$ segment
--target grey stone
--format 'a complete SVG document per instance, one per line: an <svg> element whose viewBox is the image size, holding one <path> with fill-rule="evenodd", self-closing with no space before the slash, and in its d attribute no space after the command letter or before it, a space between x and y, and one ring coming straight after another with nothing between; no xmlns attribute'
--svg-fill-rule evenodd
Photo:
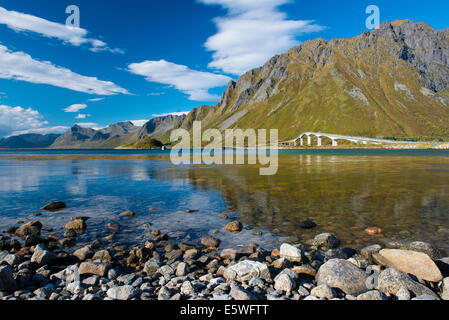
<svg viewBox="0 0 449 320"><path fill-rule="evenodd" d="M419 296L412 299L413 300L441 300L437 297L432 295L425 294L420 296Z"/></svg>
<svg viewBox="0 0 449 320"><path fill-rule="evenodd" d="M409 243L407 246L408 250L411 250L424 253L428 255L432 260L436 260L440 258L441 254L439 250L433 245L429 243L420 241L416 241Z"/></svg>
<svg viewBox="0 0 449 320"><path fill-rule="evenodd" d="M176 276L184 276L188 274L189 272L189 265L188 267L187 263L182 262L180 263L179 263L176 269Z"/></svg>
<svg viewBox="0 0 449 320"><path fill-rule="evenodd" d="M234 284L235 285L231 285L231 290L229 294L234 300L254 300L256 299L253 294L243 289L239 286Z"/></svg>
<svg viewBox="0 0 449 320"><path fill-rule="evenodd" d="M84 293L84 289L80 281L75 281L68 284L67 283L66 290L69 292L73 294L82 294Z"/></svg>
<svg viewBox="0 0 449 320"><path fill-rule="evenodd" d="M165 276L169 276L175 274L175 270L172 267L168 265L165 265L161 267L157 270L157 273L159 273Z"/></svg>
<svg viewBox="0 0 449 320"><path fill-rule="evenodd" d="M186 281L182 284L181 289L181 294L186 296L193 295L195 292L195 290L190 281Z"/></svg>
<svg viewBox="0 0 449 320"><path fill-rule="evenodd" d="M21 259L20 258L20 257L14 254L9 254L2 260L11 266L14 267L20 264Z"/></svg>
<svg viewBox="0 0 449 320"><path fill-rule="evenodd" d="M135 297L137 293L133 286L127 285L124 286L120 286L111 288L107 291L107 296L112 299L119 300L129 300Z"/></svg>
<svg viewBox="0 0 449 320"><path fill-rule="evenodd" d="M280 257L288 260L292 262L296 262L300 263L304 261L303 260L304 255L303 250L300 249L296 247L286 243L285 243L281 245L280 250Z"/></svg>
<svg viewBox="0 0 449 320"><path fill-rule="evenodd" d="M275 277L274 282L275 282L274 286L275 290L281 290L289 293L294 290L295 290L297 286L296 283L298 276L295 272L290 269L285 269L279 274Z"/></svg>
<svg viewBox="0 0 449 320"><path fill-rule="evenodd" d="M38 264L39 265L49 265L53 264L56 260L57 258L55 254L49 251L45 250L36 250L32 256L31 258L31 262L34 262Z"/></svg>
<svg viewBox="0 0 449 320"><path fill-rule="evenodd" d="M0 269L0 290L17 290L18 287L16 282L14 278L14 270L9 266L1 266Z"/></svg>
<svg viewBox="0 0 449 320"><path fill-rule="evenodd" d="M333 235L329 233L324 233L317 235L313 240L313 244L319 246L323 246L333 248L335 248L339 246L341 242L338 238Z"/></svg>
<svg viewBox="0 0 449 320"><path fill-rule="evenodd" d="M51 278L54 278L65 281L71 283L69 282L79 281L80 277L79 275L78 266L76 265L72 265L59 272L52 275Z"/></svg>
<svg viewBox="0 0 449 320"><path fill-rule="evenodd" d="M334 289L327 285L320 285L311 290L310 295L323 299L331 300L337 296Z"/></svg>
<svg viewBox="0 0 449 320"><path fill-rule="evenodd" d="M149 275L151 275L157 272L161 265L161 263L159 260L155 260L151 259L152 260L149 260L145 263L143 271Z"/></svg>
<svg viewBox="0 0 449 320"><path fill-rule="evenodd" d="M54 292L54 288L51 286L47 286L37 289L33 292L36 296L41 297L47 299L48 299L53 292Z"/></svg>
<svg viewBox="0 0 449 320"><path fill-rule="evenodd" d="M235 280L243 282L244 281L249 281L253 277L258 277L265 280L270 280L271 276L268 268L265 264L258 262L250 260L244 260L244 261L229 267L224 271L224 278L230 280Z"/></svg>
<svg viewBox="0 0 449 320"><path fill-rule="evenodd" d="M357 296L357 300L366 300L370 301L381 300L387 300L387 296L382 292L380 292L376 290L372 290Z"/></svg>
<svg viewBox="0 0 449 320"><path fill-rule="evenodd" d="M73 255L77 257L80 261L83 261L92 257L94 253L92 249L88 246L86 246L84 247L79 249L74 252Z"/></svg>
<svg viewBox="0 0 449 320"><path fill-rule="evenodd" d="M369 290L366 285L367 275L364 271L358 268L353 264L345 260L337 259L332 259L321 266L316 277L318 285L325 284L333 288L337 288L350 295L358 295Z"/></svg>
<svg viewBox="0 0 449 320"><path fill-rule="evenodd" d="M406 301L411 299L411 295L409 290L405 288L402 288L397 291L396 296L397 299L400 300Z"/></svg>
<svg viewBox="0 0 449 320"><path fill-rule="evenodd" d="M218 248L221 242L222 241L218 239L210 236L206 236L201 239L201 244L205 247L207 248L210 247Z"/></svg>
<svg viewBox="0 0 449 320"><path fill-rule="evenodd" d="M390 268L381 272L379 276L378 283L378 290L382 292L397 295L398 291L403 288L408 290L412 292L416 296L420 296L426 294L436 296L435 293L425 286L413 280L405 273L396 269Z"/></svg>

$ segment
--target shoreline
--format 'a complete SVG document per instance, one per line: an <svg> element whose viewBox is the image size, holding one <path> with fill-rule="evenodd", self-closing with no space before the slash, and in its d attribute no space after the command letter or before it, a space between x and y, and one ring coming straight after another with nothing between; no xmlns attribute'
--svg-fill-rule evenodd
<svg viewBox="0 0 449 320"><path fill-rule="evenodd" d="M134 245L126 246L115 243L115 236L122 231L118 223L111 222L104 226L108 230L104 238L95 240L82 247L76 245L77 238L86 231L89 220L83 217L76 217L67 222L64 234L52 234L42 237L41 230L48 230L38 221L29 221L16 228L9 228L9 235L0 234L0 299L5 300L244 300L406 300L414 299L423 300L449 299L449 258L442 258L439 249L428 243L419 241L400 242L395 240L383 245L377 244L362 248L342 248L340 240L330 233L323 233L301 243L285 243L269 252L255 243L238 250L222 247L220 239L207 235L197 242L178 242L154 228L151 232L153 237L142 246ZM244 226L235 219L224 227L224 232L239 233ZM63 209L63 202L49 204L53 212ZM120 216L133 219L134 213L126 210ZM304 227L313 229L314 222L310 222ZM371 228L370 232L379 231Z"/></svg>

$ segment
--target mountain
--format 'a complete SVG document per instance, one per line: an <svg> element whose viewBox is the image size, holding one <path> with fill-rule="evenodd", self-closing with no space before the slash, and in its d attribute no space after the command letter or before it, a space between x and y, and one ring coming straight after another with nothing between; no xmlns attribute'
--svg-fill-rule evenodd
<svg viewBox="0 0 449 320"><path fill-rule="evenodd" d="M130 143L136 139L141 127L134 126L133 122L122 122L111 125L106 128L99 130L95 130L90 128L86 128L76 125L59 137L50 147L53 148L114 148Z"/></svg>
<svg viewBox="0 0 449 320"><path fill-rule="evenodd" d="M168 115L166 116L154 118L147 122L140 130L137 137L139 141L149 137L152 138L162 138L168 136L172 130L176 129L181 127L183 122L187 115Z"/></svg>
<svg viewBox="0 0 449 320"><path fill-rule="evenodd" d="M254 128L279 129L280 141L297 137L301 132L310 131L373 137L387 137L431 139L449 137L449 30L437 31L427 24L405 20L382 23L379 28L350 39L335 39L328 41L321 39L308 41L281 55L274 56L266 64L243 75L235 82L231 81L218 104L211 108L203 127L216 128L223 130L229 128Z"/></svg>
<svg viewBox="0 0 449 320"><path fill-rule="evenodd" d="M25 135L14 136L6 138L0 139L0 148L9 148L13 149L28 148L46 148L53 144L56 139L61 135L57 134L49 134L45 135L37 134L23 134Z"/></svg>
<svg viewBox="0 0 449 320"><path fill-rule="evenodd" d="M118 147L121 149L162 149L164 146L164 144L158 140L150 137L145 137L147 138L140 139L133 142L129 144Z"/></svg>

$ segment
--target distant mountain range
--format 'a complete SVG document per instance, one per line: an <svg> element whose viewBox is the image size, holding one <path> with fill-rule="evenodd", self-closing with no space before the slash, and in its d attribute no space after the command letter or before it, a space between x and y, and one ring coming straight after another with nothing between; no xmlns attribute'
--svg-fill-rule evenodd
<svg viewBox="0 0 449 320"><path fill-rule="evenodd" d="M49 134L45 135L37 134L23 134L25 135L14 136L6 138L0 139L0 148L8 148L12 149L17 148L46 148L52 145L55 141L60 135L58 134Z"/></svg>
<svg viewBox="0 0 449 320"><path fill-rule="evenodd" d="M201 106L182 116L170 115L152 119L142 127L135 126L130 122L118 123L101 130L95 130L75 126L52 142L50 148L114 148L126 145L144 145L158 141L169 144L170 131L178 128L191 129L193 121L201 119L204 128L216 128L222 130L230 128L279 129L280 140L287 140L297 137L300 133L308 131L372 137L416 138L426 140L449 138L449 30L437 31L427 24L405 20L383 23L375 30L365 32L359 36L349 39L334 39L330 41L319 39L308 41L272 58L263 66L245 73L236 82L230 81L219 103L214 106ZM9 144L22 145L18 137L7 138Z"/></svg>
<svg viewBox="0 0 449 320"><path fill-rule="evenodd" d="M115 148L130 143L136 139L140 129L140 127L134 126L133 122L121 122L111 125L106 128L100 130L96 130L75 125L65 133L57 138L54 143L49 147L54 148Z"/></svg>

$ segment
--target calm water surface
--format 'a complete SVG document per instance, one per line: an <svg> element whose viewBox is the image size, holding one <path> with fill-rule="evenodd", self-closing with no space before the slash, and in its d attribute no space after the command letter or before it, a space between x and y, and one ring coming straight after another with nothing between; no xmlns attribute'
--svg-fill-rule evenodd
<svg viewBox="0 0 449 320"><path fill-rule="evenodd" d="M358 247L389 239L420 240L432 242L445 252L449 252L449 151L364 151L358 150L336 151L284 151L279 156L279 170L276 176L259 176L259 166L250 165L228 166L174 166L169 162L169 152L139 151L47 151L0 151L0 227L2 231L20 221L39 220L46 226L55 228L52 233L63 233L63 226L74 216L90 216L87 233L81 237L81 242L104 236L103 231L108 222L117 221L124 227L117 240L124 243L140 243L152 237L147 234L152 230L159 229L180 240L195 241L217 229L225 247L258 243L268 250L285 241L304 241L321 232L333 232L348 246ZM248 229L237 235L221 230L227 222L217 217L221 213L225 213L243 222ZM37 218L33 216L44 204L56 200L67 202L67 209L57 213L45 213ZM301 230L297 225L306 218L315 221L319 227L310 231ZM374 226L382 227L383 235L373 237L365 234L363 229ZM121 218L118 213L130 209L138 213L135 218ZM197 213L184 213L185 209L198 209ZM252 235L254 230L262 230L262 236Z"/></svg>

